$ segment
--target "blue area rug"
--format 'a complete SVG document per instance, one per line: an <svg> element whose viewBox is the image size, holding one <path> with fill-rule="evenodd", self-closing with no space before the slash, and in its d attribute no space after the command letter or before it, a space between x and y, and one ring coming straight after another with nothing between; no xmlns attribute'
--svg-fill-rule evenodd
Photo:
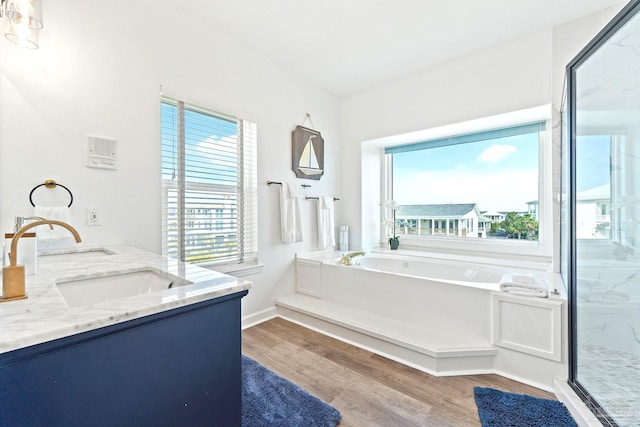
<svg viewBox="0 0 640 427"><path fill-rule="evenodd" d="M531 396L500 391L490 388L474 387L474 393L480 419L483 427L523 426L532 427L578 427L562 402L539 398Z"/></svg>
<svg viewBox="0 0 640 427"><path fill-rule="evenodd" d="M242 360L242 427L298 427L328 426L334 427L340 422L341 416L339 411L291 382L277 375L257 362L243 355Z"/></svg>

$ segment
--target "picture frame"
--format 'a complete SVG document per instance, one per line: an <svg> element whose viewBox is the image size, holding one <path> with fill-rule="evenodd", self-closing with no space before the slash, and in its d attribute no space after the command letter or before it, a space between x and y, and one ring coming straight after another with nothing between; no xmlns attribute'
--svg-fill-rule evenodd
<svg viewBox="0 0 640 427"><path fill-rule="evenodd" d="M292 132L292 168L297 178L315 180L319 180L324 174L324 140L318 131L298 125Z"/></svg>

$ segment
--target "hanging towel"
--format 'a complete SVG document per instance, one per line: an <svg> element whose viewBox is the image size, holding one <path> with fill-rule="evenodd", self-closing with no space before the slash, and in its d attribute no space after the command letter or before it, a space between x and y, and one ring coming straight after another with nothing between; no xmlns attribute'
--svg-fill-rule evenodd
<svg viewBox="0 0 640 427"><path fill-rule="evenodd" d="M500 290L506 292L511 293L515 295L524 296L546 298L548 297L548 288L546 284L537 282L532 275L512 274L508 274L502 277L500 284Z"/></svg>
<svg viewBox="0 0 640 427"><path fill-rule="evenodd" d="M302 242L303 238L301 220L301 214L300 197L297 185L293 183L283 183L281 186L280 203L281 225L281 236L284 243Z"/></svg>
<svg viewBox="0 0 640 427"><path fill-rule="evenodd" d="M67 240L76 241L66 228L54 225L52 230L48 225L41 225L35 228L36 232L36 237L40 243L45 240L66 242ZM33 210L33 215L48 219L53 219L57 221L61 221L71 225L71 212L67 206L57 206L53 207L36 205L36 206Z"/></svg>
<svg viewBox="0 0 640 427"><path fill-rule="evenodd" d="M325 196L320 196L317 205L318 240L318 249L324 249L330 246L335 246L334 219L334 201L333 197Z"/></svg>

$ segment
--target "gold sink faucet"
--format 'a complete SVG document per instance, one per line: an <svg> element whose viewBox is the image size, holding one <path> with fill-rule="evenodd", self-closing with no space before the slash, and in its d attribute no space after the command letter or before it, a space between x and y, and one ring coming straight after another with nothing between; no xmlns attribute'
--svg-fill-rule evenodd
<svg viewBox="0 0 640 427"><path fill-rule="evenodd" d="M352 258L356 256L364 256L366 252L353 252L342 256L340 260L340 263L347 266L351 266L352 264Z"/></svg>
<svg viewBox="0 0 640 427"><path fill-rule="evenodd" d="M42 225L48 225L51 227L55 225L61 226L67 229L71 232L78 243L82 241L77 231L70 225L64 222L55 220L45 220L47 219L33 222L25 225L16 232L12 239L9 256L10 260L10 265L3 268L2 276L3 280L2 285L3 291L3 295L0 302L3 302L27 298L25 291L25 274L24 265L17 265L17 246L19 240L28 229Z"/></svg>

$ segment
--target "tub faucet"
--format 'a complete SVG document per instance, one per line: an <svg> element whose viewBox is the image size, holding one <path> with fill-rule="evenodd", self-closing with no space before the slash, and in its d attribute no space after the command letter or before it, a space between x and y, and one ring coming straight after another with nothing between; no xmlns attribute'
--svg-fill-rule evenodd
<svg viewBox="0 0 640 427"><path fill-rule="evenodd" d="M358 256L364 256L366 252L354 252L347 254L343 254L340 260L340 263L347 266L351 266L352 264L352 258Z"/></svg>
<svg viewBox="0 0 640 427"><path fill-rule="evenodd" d="M19 240L28 229L42 225L47 225L51 226L56 225L66 228L71 232L78 243L81 241L79 234L72 226L64 222L55 220L39 220L23 226L16 232L12 239L10 252L9 256L10 260L10 265L3 268L3 283L2 281L3 294L1 302L27 298L25 291L25 274L24 265L17 265L17 246Z"/></svg>

